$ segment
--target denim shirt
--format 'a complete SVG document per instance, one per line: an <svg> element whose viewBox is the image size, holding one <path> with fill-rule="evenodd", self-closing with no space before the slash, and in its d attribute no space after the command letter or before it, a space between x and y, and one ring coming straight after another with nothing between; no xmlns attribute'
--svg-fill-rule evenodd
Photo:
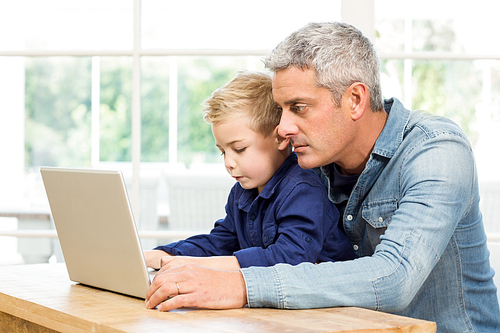
<svg viewBox="0 0 500 333"><path fill-rule="evenodd" d="M347 237L338 227L339 213L335 206L328 198L327 192L320 178L312 170L305 170L299 167L296 154L292 152L259 195L256 189L244 190L238 182L231 189L226 207L226 217L217 221L209 234L197 235L181 241L155 248L176 255L211 256L236 255L240 267L259 266L269 266L281 263L298 264L305 261L313 263L327 261L355 259L355 254Z"/></svg>
<svg viewBox="0 0 500 333"><path fill-rule="evenodd" d="M249 307L272 307L293 309L344 306L358 306L437 322L438 332L500 332L500 312L493 278L494 272L489 263L489 257L479 204L478 180L471 146L465 135L457 125L444 118L406 110L397 99L385 100L384 108L389 115L387 122L376 143L365 168L349 196L342 220L345 230L359 258L351 261L291 266L283 264L268 268L241 269L246 283L248 303ZM329 197L334 202L342 201L342 195L334 188L329 188Z"/></svg>

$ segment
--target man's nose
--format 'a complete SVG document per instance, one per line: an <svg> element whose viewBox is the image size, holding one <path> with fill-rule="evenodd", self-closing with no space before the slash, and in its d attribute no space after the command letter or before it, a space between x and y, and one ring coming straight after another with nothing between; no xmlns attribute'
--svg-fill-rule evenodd
<svg viewBox="0 0 500 333"><path fill-rule="evenodd" d="M297 127L289 113L284 111L282 114L278 128L278 133L280 136L285 138L293 136L297 134Z"/></svg>

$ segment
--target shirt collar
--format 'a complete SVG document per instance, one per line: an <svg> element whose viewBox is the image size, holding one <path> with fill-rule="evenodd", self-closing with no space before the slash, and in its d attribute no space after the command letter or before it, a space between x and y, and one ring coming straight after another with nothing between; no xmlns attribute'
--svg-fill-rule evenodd
<svg viewBox="0 0 500 333"><path fill-rule="evenodd" d="M291 153L277 171L269 181L261 192L258 196L256 196L257 190L255 189L244 190L238 200L238 208L243 210L245 206L249 207L249 206L256 198L260 196L264 199L269 199L275 192L279 184L284 177L289 173L290 169L297 165L297 156L295 153Z"/></svg>
<svg viewBox="0 0 500 333"><path fill-rule="evenodd" d="M405 109L401 102L395 98L384 100L384 109L389 115L386 123L374 146L372 153L389 158L391 158L397 150L403 139L405 128L409 120L410 112L409 110Z"/></svg>

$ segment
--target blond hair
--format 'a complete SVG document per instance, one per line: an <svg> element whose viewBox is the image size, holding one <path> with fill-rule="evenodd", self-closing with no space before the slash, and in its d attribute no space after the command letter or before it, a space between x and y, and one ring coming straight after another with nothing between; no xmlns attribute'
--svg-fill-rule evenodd
<svg viewBox="0 0 500 333"><path fill-rule="evenodd" d="M236 76L222 87L214 91L210 97L203 102L204 120L212 125L224 122L242 116L247 118L249 128L266 136L272 133L280 121L281 113L277 103L273 100L272 93L272 80L270 74L262 72L250 71L239 71Z"/></svg>

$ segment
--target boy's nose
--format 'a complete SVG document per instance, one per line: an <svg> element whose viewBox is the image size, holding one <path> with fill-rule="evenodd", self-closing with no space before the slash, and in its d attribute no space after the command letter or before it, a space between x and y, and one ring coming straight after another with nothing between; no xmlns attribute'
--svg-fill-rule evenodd
<svg viewBox="0 0 500 333"><path fill-rule="evenodd" d="M224 162L226 169L231 170L229 169L234 169L236 165L235 161L231 157L226 155L224 161Z"/></svg>

